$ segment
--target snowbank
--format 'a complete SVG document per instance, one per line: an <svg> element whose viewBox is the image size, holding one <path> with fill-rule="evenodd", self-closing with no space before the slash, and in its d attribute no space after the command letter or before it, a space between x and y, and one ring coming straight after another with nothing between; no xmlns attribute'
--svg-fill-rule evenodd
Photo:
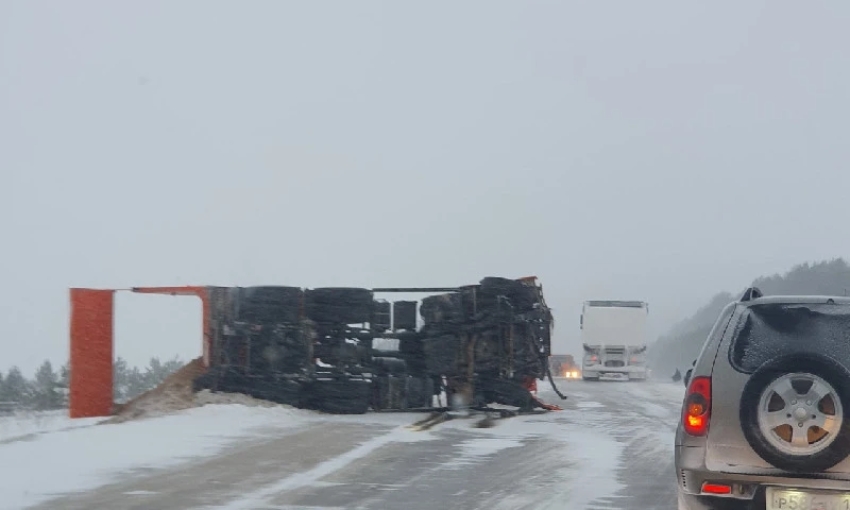
<svg viewBox="0 0 850 510"><path fill-rule="evenodd" d="M0 458L5 469L0 481L0 509L18 509L37 504L65 493L86 491L112 482L122 474L135 469L169 467L191 459L214 455L241 439L255 437L305 423L308 413L283 406L206 405L170 415L122 423L80 427L37 436L28 441L17 441L0 444Z"/></svg>

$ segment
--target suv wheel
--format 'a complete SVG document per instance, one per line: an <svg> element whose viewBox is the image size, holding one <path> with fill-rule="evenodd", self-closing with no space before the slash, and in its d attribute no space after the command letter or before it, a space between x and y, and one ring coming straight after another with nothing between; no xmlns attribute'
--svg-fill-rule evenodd
<svg viewBox="0 0 850 510"><path fill-rule="evenodd" d="M744 388L741 400L740 417L745 437L755 452L773 466L787 471L802 472L821 472L834 466L850 455L850 396L850 372L835 360L821 355L798 354L791 356L781 356L760 367L751 377Z"/></svg>

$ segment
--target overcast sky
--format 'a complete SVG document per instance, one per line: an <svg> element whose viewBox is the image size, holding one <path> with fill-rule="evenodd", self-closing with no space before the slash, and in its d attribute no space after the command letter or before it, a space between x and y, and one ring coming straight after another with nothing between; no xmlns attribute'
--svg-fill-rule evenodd
<svg viewBox="0 0 850 510"><path fill-rule="evenodd" d="M641 299L650 302L653 334L661 333L721 290L739 290L759 275L785 271L798 262L850 255L847 120L850 116L850 3L839 1L656 2L530 1L358 2L254 1L37 2L0 0L0 328L0 369L16 364L30 373L45 356L61 363L68 353L68 286L115 287L176 284L342 286L449 286L473 283L485 276L539 276L557 319L555 349L578 352L578 316L584 299ZM191 298L122 295L118 298L117 353L138 364L153 355L192 357L200 354L200 305Z"/></svg>

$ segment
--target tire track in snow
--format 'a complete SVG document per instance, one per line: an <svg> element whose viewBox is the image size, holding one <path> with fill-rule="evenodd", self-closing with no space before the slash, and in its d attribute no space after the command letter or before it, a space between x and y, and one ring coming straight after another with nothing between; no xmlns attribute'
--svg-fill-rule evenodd
<svg viewBox="0 0 850 510"><path fill-rule="evenodd" d="M595 407L592 413L584 411L579 420L589 427L602 431L624 445L622 461L611 473L622 483L622 488L612 496L597 498L587 508L591 510L633 509L652 510L668 510L676 507L675 488L675 473L673 465L673 444L680 406L680 397L685 391L667 385L648 383L613 383L600 386L594 397L605 405L604 409Z"/></svg>
<svg viewBox="0 0 850 510"><path fill-rule="evenodd" d="M405 443L432 439L432 435L413 432L403 426L394 429L389 433L375 437L365 442L343 454L320 463L307 471L290 475L275 483L271 484L249 493L238 496L230 502L223 505L209 506L203 507L209 510L251 510L259 508L267 508L272 499L282 493L317 484L321 479L338 471L355 462L368 456L380 448L395 442Z"/></svg>

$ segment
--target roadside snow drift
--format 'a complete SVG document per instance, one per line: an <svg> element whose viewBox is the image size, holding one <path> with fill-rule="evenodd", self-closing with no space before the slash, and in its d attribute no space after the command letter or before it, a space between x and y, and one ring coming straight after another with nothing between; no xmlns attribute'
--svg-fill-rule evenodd
<svg viewBox="0 0 850 510"><path fill-rule="evenodd" d="M72 420L65 409L56 411L43 411L39 412L31 411L20 412L7 416L0 417L0 445L14 441L31 439L40 434L94 425L104 418L98 418L80 419Z"/></svg>
<svg viewBox="0 0 850 510"><path fill-rule="evenodd" d="M270 431L299 425L305 421L303 412L282 406L250 407L239 405L208 405L203 407L185 410L173 415L116 424L91 425L91 420L84 420L83 426L35 436L31 439L0 444L0 457L2 461L4 476L0 477L0 509L18 509L37 504L65 493L87 491L115 480L123 473L135 469L169 467L194 458L214 455L240 439L261 436Z"/></svg>

